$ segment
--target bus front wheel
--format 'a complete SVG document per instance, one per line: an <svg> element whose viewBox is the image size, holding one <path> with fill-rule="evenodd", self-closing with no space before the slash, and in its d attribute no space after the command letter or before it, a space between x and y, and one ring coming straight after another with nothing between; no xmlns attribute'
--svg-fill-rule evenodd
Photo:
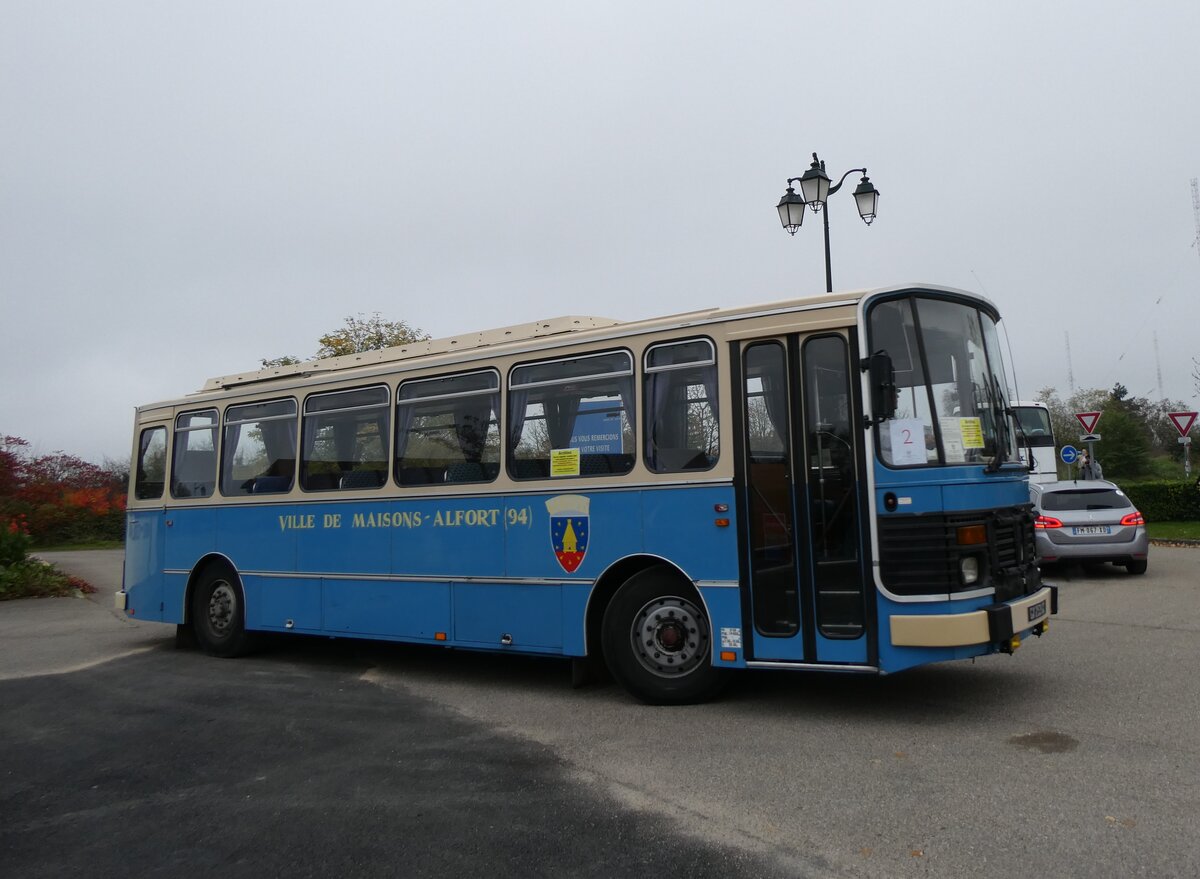
<svg viewBox="0 0 1200 879"><path fill-rule="evenodd" d="M238 576L227 567L214 565L204 571L193 593L191 608L192 625L201 648L208 654L221 657L235 657L248 653L252 646L251 637L245 628L243 592Z"/></svg>
<svg viewBox="0 0 1200 879"><path fill-rule="evenodd" d="M713 667L711 661L711 631L709 622L690 584L685 585L661 568L652 568L635 575L621 586L605 611L602 627L602 636L605 660L612 674L633 696L649 704L684 704L703 701L714 696L725 682L727 672Z"/></svg>

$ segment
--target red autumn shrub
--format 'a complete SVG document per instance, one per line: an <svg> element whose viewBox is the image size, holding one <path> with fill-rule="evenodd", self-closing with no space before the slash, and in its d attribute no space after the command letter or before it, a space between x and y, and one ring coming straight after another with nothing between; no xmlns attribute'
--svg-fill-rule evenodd
<svg viewBox="0 0 1200 879"><path fill-rule="evenodd" d="M124 527L126 474L120 465L100 466L61 452L37 456L29 454L28 442L18 437L5 436L0 444L0 516L24 515L29 535L39 544L122 538Z"/></svg>

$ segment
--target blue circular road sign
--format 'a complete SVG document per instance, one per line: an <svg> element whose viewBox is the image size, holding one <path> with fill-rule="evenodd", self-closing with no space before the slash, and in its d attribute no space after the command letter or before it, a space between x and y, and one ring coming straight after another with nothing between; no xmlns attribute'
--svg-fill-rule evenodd
<svg viewBox="0 0 1200 879"><path fill-rule="evenodd" d="M1060 458L1064 463L1069 465L1074 463L1079 456L1079 451L1074 447L1070 445L1065 445L1060 451Z"/></svg>

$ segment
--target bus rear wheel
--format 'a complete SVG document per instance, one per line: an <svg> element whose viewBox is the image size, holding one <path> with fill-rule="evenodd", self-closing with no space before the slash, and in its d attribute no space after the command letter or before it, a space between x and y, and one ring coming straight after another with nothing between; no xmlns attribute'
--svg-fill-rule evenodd
<svg viewBox="0 0 1200 879"><path fill-rule="evenodd" d="M684 584L661 568L651 568L633 576L617 592L604 613L602 636L605 660L612 674L633 696L648 704L684 704L704 701L714 696L725 683L727 672L713 667L711 661L712 644L709 622L692 587Z"/></svg>
<svg viewBox="0 0 1200 879"><path fill-rule="evenodd" d="M220 657L236 657L249 652L253 645L250 633L245 630L244 601L240 580L232 570L222 565L213 565L203 572L194 590L191 605L192 625L201 648L208 654Z"/></svg>

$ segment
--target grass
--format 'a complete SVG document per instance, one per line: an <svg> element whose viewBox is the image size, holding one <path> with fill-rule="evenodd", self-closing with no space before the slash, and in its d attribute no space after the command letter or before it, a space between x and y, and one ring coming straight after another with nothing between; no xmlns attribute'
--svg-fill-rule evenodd
<svg viewBox="0 0 1200 879"><path fill-rule="evenodd" d="M1153 539L1170 540L1195 540L1200 541L1200 522L1192 521L1170 521L1166 522L1151 522L1146 525L1149 536Z"/></svg>

